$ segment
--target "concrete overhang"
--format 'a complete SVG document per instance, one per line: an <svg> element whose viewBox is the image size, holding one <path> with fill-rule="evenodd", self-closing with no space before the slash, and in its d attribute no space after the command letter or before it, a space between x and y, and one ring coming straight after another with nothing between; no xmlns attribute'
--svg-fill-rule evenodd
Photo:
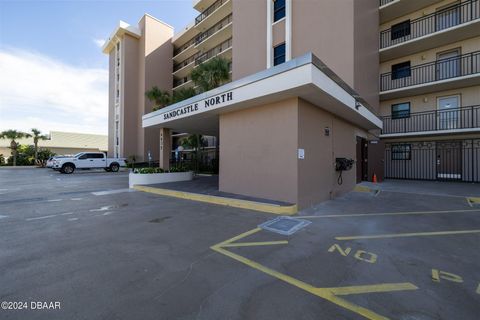
<svg viewBox="0 0 480 320"><path fill-rule="evenodd" d="M109 54L112 49L115 45L116 42L115 39L120 38L125 34L131 35L137 39L141 37L141 32L139 28L132 26L127 23L123 21L119 21L119 23L117 27L116 27L114 31L104 44L102 48L102 52L105 54Z"/></svg>
<svg viewBox="0 0 480 320"><path fill-rule="evenodd" d="M370 111L366 102L320 60L312 54L308 53L285 63L235 81L215 89L161 109L143 116L142 123L144 128L161 127L173 129L175 131L216 135L218 131L218 115L221 114L262 105L296 97L303 99L347 121L367 130L382 129L382 121Z"/></svg>

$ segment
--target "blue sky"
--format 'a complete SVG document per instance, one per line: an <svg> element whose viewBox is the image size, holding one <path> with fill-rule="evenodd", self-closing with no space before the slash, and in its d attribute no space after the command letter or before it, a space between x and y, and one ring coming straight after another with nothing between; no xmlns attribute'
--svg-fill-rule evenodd
<svg viewBox="0 0 480 320"><path fill-rule="evenodd" d="M99 133L107 133L106 115L107 111L107 56L102 54L99 43L110 35L120 19L135 26L144 13L148 13L179 30L193 20L197 13L192 7L192 0L166 0L146 1L128 0L118 1L66 0L48 1L0 0L0 131L8 129L28 130L32 125L46 132L51 130L76 131ZM75 116L74 121L68 120Z"/></svg>

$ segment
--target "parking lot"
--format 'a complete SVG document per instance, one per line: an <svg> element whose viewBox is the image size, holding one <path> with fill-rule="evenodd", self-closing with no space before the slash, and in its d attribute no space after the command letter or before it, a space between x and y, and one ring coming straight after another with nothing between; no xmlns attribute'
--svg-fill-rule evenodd
<svg viewBox="0 0 480 320"><path fill-rule="evenodd" d="M275 215L130 191L126 172L115 173L83 171L66 176L48 169L0 169L0 301L19 302L60 302L60 309L0 310L0 319L403 319L407 320L446 319L477 319L480 312L480 206L480 186L474 184L392 181L379 186L366 185L343 197L301 212L297 217L312 223L288 237L258 228L259 224L276 217Z"/></svg>

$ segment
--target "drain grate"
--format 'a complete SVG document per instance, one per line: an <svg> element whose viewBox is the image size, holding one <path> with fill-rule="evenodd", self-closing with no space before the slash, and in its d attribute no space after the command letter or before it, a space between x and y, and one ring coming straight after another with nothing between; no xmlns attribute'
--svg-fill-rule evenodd
<svg viewBox="0 0 480 320"><path fill-rule="evenodd" d="M278 217L272 220L270 220L259 225L258 227L262 228L262 229L288 236L294 233L310 224L312 222L307 220L288 217L281 216L283 217Z"/></svg>

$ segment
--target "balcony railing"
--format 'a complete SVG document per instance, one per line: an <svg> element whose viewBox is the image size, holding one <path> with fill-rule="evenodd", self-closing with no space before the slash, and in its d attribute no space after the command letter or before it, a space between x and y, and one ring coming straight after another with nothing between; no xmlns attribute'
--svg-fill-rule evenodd
<svg viewBox="0 0 480 320"><path fill-rule="evenodd" d="M395 1L393 0L380 0L380 7L381 7L389 3Z"/></svg>
<svg viewBox="0 0 480 320"><path fill-rule="evenodd" d="M178 48L174 50L174 56L176 56L187 49L195 44L195 37L191 39L186 43Z"/></svg>
<svg viewBox="0 0 480 320"><path fill-rule="evenodd" d="M230 38L222 43L218 46L208 51L201 55L196 59L195 64L198 65L215 56L225 51L230 48L231 48L232 44L232 38Z"/></svg>
<svg viewBox="0 0 480 320"><path fill-rule="evenodd" d="M173 82L173 88L175 88L188 82L191 81L191 77L189 76L187 77L186 77L179 79L174 79Z"/></svg>
<svg viewBox="0 0 480 320"><path fill-rule="evenodd" d="M382 117L383 123L383 127L382 134L394 134L420 132L432 132L442 130L469 129L480 128L480 105L473 106L440 110L436 110L421 112L410 113L408 117L398 118L393 118L390 116Z"/></svg>
<svg viewBox="0 0 480 320"><path fill-rule="evenodd" d="M195 61L199 54L198 53L191 56L183 61L179 63L174 65L173 70L175 72L192 63Z"/></svg>
<svg viewBox="0 0 480 320"><path fill-rule="evenodd" d="M397 74L391 72L387 73L381 74L380 79L380 85L381 91L387 91L412 86L465 76L480 73L480 51L469 53L455 57L443 59L428 63L414 66Z"/></svg>
<svg viewBox="0 0 480 320"><path fill-rule="evenodd" d="M215 11L221 6L229 0L218 0L215 2L210 6L206 9L199 15L195 18L195 24L198 24L210 15Z"/></svg>
<svg viewBox="0 0 480 320"><path fill-rule="evenodd" d="M215 33L219 31L232 22L232 13L225 18L223 19L218 23L206 31L197 36L195 40L195 44L197 45Z"/></svg>
<svg viewBox="0 0 480 320"><path fill-rule="evenodd" d="M468 0L459 4L453 5L433 13L411 21L403 27L394 29L393 32L391 28L380 33L380 48L385 48L433 33L462 24L475 20L480 19L480 0ZM381 0L385 2L390 2L386 0Z"/></svg>

